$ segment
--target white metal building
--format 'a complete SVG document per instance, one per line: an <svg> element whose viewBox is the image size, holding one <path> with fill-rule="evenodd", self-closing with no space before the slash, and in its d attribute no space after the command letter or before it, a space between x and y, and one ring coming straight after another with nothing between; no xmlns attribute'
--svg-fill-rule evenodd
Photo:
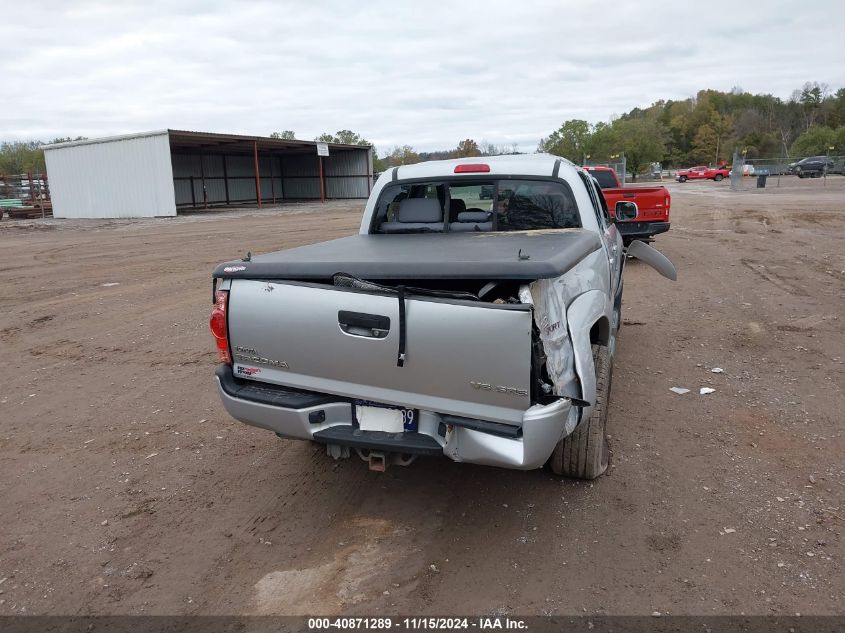
<svg viewBox="0 0 845 633"><path fill-rule="evenodd" d="M181 210L226 206L260 206L293 200L316 200L330 198L366 198L372 188L372 152L368 146L328 144L329 156L318 157L316 142L236 135L170 130L151 132L47 145L44 149L55 218L120 218L174 216Z"/></svg>

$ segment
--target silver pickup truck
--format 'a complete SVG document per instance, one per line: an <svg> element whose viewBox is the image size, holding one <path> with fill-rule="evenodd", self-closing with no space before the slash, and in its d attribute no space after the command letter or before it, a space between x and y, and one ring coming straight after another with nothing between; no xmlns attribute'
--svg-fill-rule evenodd
<svg viewBox="0 0 845 633"><path fill-rule="evenodd" d="M454 461L531 470L547 464L556 474L587 479L598 477L607 467L608 449L605 434L613 357L619 326L626 253L645 261L673 280L676 270L659 252L636 240L625 251L600 189L590 175L567 160L546 154L430 162L390 169L379 178L366 205L358 235L225 263L214 270L214 305L210 324L221 362L215 375L226 410L239 421L275 432L279 437L317 441L336 459L356 452L376 471L393 464L407 465L419 456L445 456ZM615 210L617 219L636 219L636 204L621 201Z"/></svg>

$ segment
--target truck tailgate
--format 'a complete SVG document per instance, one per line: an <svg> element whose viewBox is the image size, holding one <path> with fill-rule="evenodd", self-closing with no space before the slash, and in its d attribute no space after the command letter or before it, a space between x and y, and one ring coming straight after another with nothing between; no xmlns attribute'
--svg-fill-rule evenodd
<svg viewBox="0 0 845 633"><path fill-rule="evenodd" d="M231 284L228 313L230 342L235 375L244 378L371 401L520 425L524 411L529 408L532 317L530 306L461 301L414 296L405 296L405 366L396 366L400 347L400 304L397 296L315 284L234 279Z"/></svg>
<svg viewBox="0 0 845 633"><path fill-rule="evenodd" d="M607 189L602 191L613 214L616 202L623 201L636 202L640 213L635 221L641 222L646 221L669 221L670 197L668 190L662 187L631 187Z"/></svg>

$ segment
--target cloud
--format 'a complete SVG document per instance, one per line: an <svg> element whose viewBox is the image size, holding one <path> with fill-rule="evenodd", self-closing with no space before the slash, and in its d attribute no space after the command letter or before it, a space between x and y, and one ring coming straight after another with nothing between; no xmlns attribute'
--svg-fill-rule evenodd
<svg viewBox="0 0 845 633"><path fill-rule="evenodd" d="M845 4L830 0L817 1L812 12L794 12L794 3L769 0L764 14L753 3L703 11L696 5L672 3L649 8L641 3L524 1L414 2L242 2L153 0L148 2L29 2L26 11L7 12L0 26L0 69L5 95L0 114L0 139L50 139L56 136L96 136L165 128L257 134L292 128L301 139L344 128L359 132L383 150L406 142L422 150L451 147L467 136L531 150L540 138L571 117L597 122L660 99L683 99L706 87L726 90L738 85L752 92L771 92L784 98L808 79L845 87L845 68L841 63L841 26L845 21Z"/></svg>

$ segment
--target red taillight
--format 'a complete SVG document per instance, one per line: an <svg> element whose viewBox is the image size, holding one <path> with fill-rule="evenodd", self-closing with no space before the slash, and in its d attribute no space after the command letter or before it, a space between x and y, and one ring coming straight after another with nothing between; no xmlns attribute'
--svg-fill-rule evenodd
<svg viewBox="0 0 845 633"><path fill-rule="evenodd" d="M215 339L220 362L230 365L232 361L229 349L228 335L227 314L228 291L220 290L215 293L216 300L211 315L209 323L211 332Z"/></svg>
<svg viewBox="0 0 845 633"><path fill-rule="evenodd" d="M490 172L490 168L488 164L460 164L455 167L454 173L486 173Z"/></svg>

